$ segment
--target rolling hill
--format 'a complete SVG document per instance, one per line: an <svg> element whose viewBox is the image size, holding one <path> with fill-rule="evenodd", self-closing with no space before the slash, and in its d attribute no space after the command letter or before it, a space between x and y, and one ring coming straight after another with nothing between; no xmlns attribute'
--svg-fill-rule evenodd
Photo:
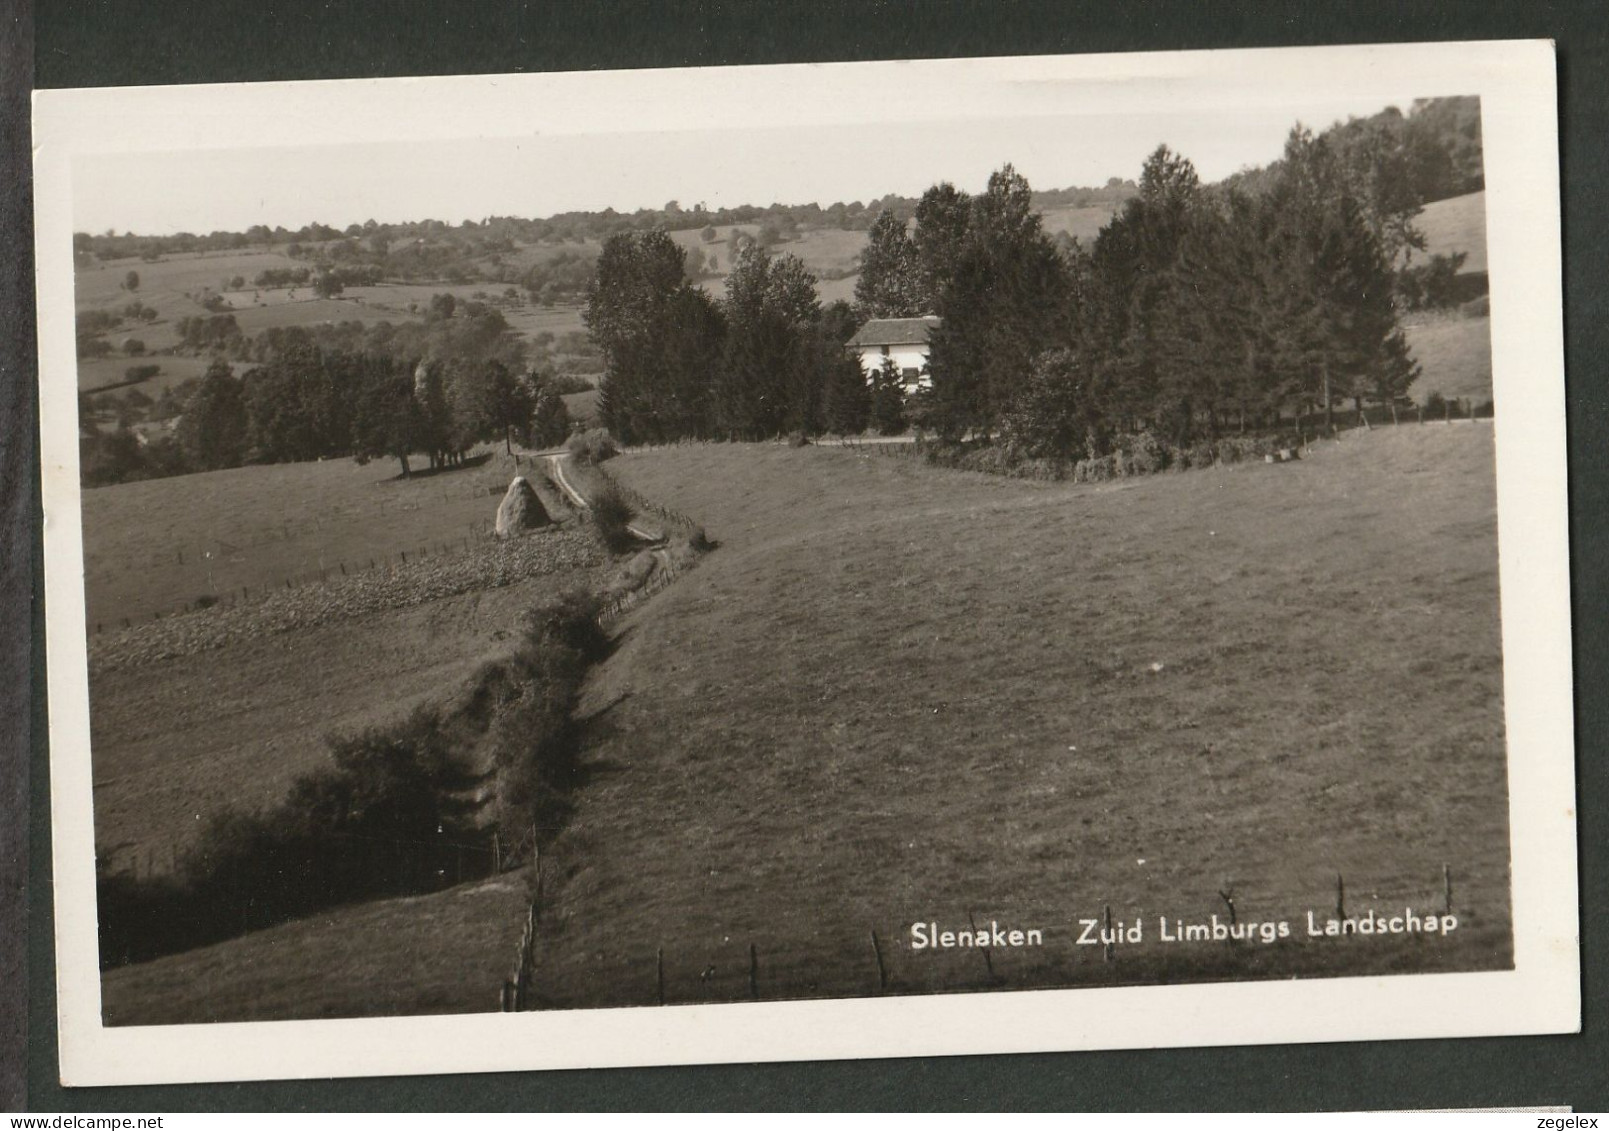
<svg viewBox="0 0 1609 1131"><path fill-rule="evenodd" d="M651 1002L661 951L669 1001L746 998L754 945L762 997L875 993L872 931L893 990L935 990L1113 981L1483 967L1507 962L1507 838L1491 433L1485 425L1430 425L1354 434L1291 466L1245 465L1096 486L1034 484L956 473L854 449L698 445L624 456L617 474L640 492L705 520L721 551L629 620L619 649L589 688L589 709L608 720L590 759L600 769L552 852L569 877L547 909L540 987L549 1007ZM1211 947L1190 958L1142 944L1111 964L1070 942L1078 918L1170 915L1204 921L1232 900L1242 918L1294 920L1335 905L1340 874L1352 909L1435 906L1446 865L1457 878L1462 935L1350 948L1298 941L1243 952ZM915 955L905 933L915 920L965 926L971 918L1042 928L1060 941L1039 953Z"/></svg>

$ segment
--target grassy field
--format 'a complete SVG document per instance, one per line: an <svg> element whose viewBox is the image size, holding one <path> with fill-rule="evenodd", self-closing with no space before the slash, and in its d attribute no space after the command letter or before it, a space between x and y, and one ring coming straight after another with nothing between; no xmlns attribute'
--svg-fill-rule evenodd
<svg viewBox="0 0 1609 1131"><path fill-rule="evenodd" d="M1439 393L1446 398L1460 398L1478 404L1492 398L1492 356L1489 318L1450 317L1430 317L1404 327L1411 353L1421 366L1422 373L1409 392L1420 404L1432 393Z"/></svg>
<svg viewBox="0 0 1609 1131"><path fill-rule="evenodd" d="M1425 255L1446 254L1462 251L1468 254L1462 268L1463 273L1487 271L1485 201L1483 191L1427 204L1415 222L1426 237L1427 246Z"/></svg>
<svg viewBox="0 0 1609 1131"><path fill-rule="evenodd" d="M577 422L589 427L598 424L598 404L600 395L599 390L593 389L579 393L566 395L562 397L572 422Z"/></svg>
<svg viewBox="0 0 1609 1131"><path fill-rule="evenodd" d="M124 305L136 299L161 311L170 304L181 307L179 313L196 313L200 310L185 295L205 289L222 290L225 282L238 275L250 282L258 273L271 268L294 269L308 264L273 251L258 248L234 252L169 255L154 263L133 258L109 261L75 271L75 298L78 309L96 309ZM129 270L138 272L141 284L136 292L128 292L121 287Z"/></svg>
<svg viewBox="0 0 1609 1131"><path fill-rule="evenodd" d="M610 469L642 493L703 519L720 552L626 621L621 648L591 685L587 706L604 721L574 822L549 853L569 875L549 907L539 983L549 1006L632 1004L654 1000L656 952L663 950L670 1001L746 998L752 943L762 996L860 995L878 988L870 932L879 933L892 991L1504 966L1508 960L1507 831L1491 433L1486 425L1424 425L1349 435L1294 465L1246 465L1088 487L1004 481L846 449L708 445L624 456ZM1242 919L1288 918L1301 936L1307 912L1334 908L1341 874L1349 911L1440 907L1444 864L1454 877L1458 935L1170 949L1149 938L1105 964L1099 949L1073 945L1078 917L1206 919L1232 897ZM995 954L992 976L976 952L913 953L906 931L917 920L965 926L969 916L1047 931L1044 949Z"/></svg>
<svg viewBox="0 0 1609 1131"><path fill-rule="evenodd" d="M1051 234L1064 231L1078 239L1086 251L1091 250L1099 232L1111 219L1117 209L1110 205L1102 205L1079 208L1071 207L1048 209L1043 214L1045 231Z"/></svg>
<svg viewBox="0 0 1609 1131"><path fill-rule="evenodd" d="M107 972L102 978L103 1014L108 1025L248 1021L382 1015L441 1014L495 1010L500 982L509 975L528 903L524 875L514 873L424 896L379 901L342 908L195 951Z"/></svg>
<svg viewBox="0 0 1609 1131"><path fill-rule="evenodd" d="M168 612L201 596L267 588L339 568L343 561L352 567L487 536L500 498L514 474L529 474L497 449L484 464L403 480L393 459L360 466L349 460L248 467L90 489L82 492L87 613L90 627Z"/></svg>
<svg viewBox="0 0 1609 1131"><path fill-rule="evenodd" d="M228 804L252 810L278 801L294 778L328 758L325 736L383 722L451 693L481 663L502 654L519 614L560 583L549 577L353 620L262 637L225 648L138 666L92 671L90 684L97 849L112 854L114 867L166 870L193 838L205 818Z"/></svg>
<svg viewBox="0 0 1609 1131"><path fill-rule="evenodd" d="M211 357L163 356L117 356L79 361L78 369L79 390L90 391L126 381L126 371L131 367L141 365L160 365L161 372L135 386L147 395L154 397L163 389L203 375L212 361ZM238 362L233 364L237 373L243 371L247 366ZM112 395L121 396L126 389L112 390Z"/></svg>

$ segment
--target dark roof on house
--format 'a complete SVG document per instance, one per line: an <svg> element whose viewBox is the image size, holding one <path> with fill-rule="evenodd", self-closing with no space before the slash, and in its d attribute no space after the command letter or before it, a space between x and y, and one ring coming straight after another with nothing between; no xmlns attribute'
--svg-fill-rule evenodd
<svg viewBox="0 0 1609 1131"><path fill-rule="evenodd" d="M939 325L940 319L934 316L911 318L872 319L866 322L847 343L850 347L926 344L931 329Z"/></svg>

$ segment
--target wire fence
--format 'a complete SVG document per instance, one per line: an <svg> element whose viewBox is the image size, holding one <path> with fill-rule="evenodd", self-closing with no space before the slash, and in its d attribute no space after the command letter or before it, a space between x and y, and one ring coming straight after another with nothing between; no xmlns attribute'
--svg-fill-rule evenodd
<svg viewBox="0 0 1609 1131"><path fill-rule="evenodd" d="M1438 876L1425 875L1423 884L1398 884L1389 891L1367 883L1350 887L1340 873L1329 890L1241 893L1227 887L1199 892L1185 914L1144 914L1108 903L1095 904L1071 919L1062 915L1033 922L966 909L927 921L867 924L859 936L842 929L834 937L790 942L722 937L718 945L686 940L668 947L664 941L617 957L603 975L616 997L622 982L635 987L626 1003L638 1005L797 998L814 984L828 980L840 988L852 984L871 994L899 994L1018 985L1227 976L1243 960L1268 977L1265 948L1282 947L1296 969L1313 966L1312 950L1294 954L1290 948L1395 939L1413 948L1426 938L1456 934L1472 913L1455 890L1453 870L1444 864ZM543 995L541 927L549 913L540 860L511 973L500 989L500 1008L506 1012L541 1008L573 996L575 987L555 981ZM1365 956L1331 949L1319 960L1343 967ZM1078 978L1070 973L1078 966L1092 972Z"/></svg>

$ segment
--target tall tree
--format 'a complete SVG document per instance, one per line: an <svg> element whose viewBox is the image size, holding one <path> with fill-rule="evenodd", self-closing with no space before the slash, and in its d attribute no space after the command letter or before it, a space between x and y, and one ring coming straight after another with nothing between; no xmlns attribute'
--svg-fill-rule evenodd
<svg viewBox="0 0 1609 1131"><path fill-rule="evenodd" d="M1397 327L1393 298L1393 275L1384 250L1327 140L1299 127L1291 132L1271 201L1277 219L1270 250L1280 257L1283 279L1280 295L1285 354L1296 357L1308 377L1307 395L1324 410L1326 427L1333 427L1333 407L1337 398L1365 396L1375 374L1391 373L1390 382L1402 383L1413 366L1405 350L1393 361L1397 346L1389 344Z"/></svg>
<svg viewBox="0 0 1609 1131"><path fill-rule="evenodd" d="M868 243L861 256L860 269L855 288L855 303L864 318L896 318L917 316L926 312L929 296L916 246L908 232L905 221L892 210L882 210L870 229Z"/></svg>
<svg viewBox="0 0 1609 1131"><path fill-rule="evenodd" d="M664 385L667 336L676 337L677 384L690 384L692 366L685 357L689 344L683 319L692 319L694 337L711 332L707 301L699 299L684 274L684 254L662 229L643 233L621 232L607 238L599 258L583 319L605 361L605 371L599 408L606 427L622 442L632 443L658 436L666 426L661 414L668 396L684 407L689 398L687 389L668 390Z"/></svg>
<svg viewBox="0 0 1609 1131"><path fill-rule="evenodd" d="M1067 263L1044 232L1040 216L1033 208L1029 184L1009 164L990 176L986 192L972 200L965 232L936 303L942 323L931 332L932 422L944 435L958 436L970 429L986 434L994 428L1016 385L1027 376L1036 353L1066 343L1073 331L1068 316L1072 282Z"/></svg>
<svg viewBox="0 0 1609 1131"><path fill-rule="evenodd" d="M537 392L531 420L531 444L539 448L556 447L564 442L569 433L570 417L563 398L551 384L543 383Z"/></svg>
<svg viewBox="0 0 1609 1131"><path fill-rule="evenodd" d="M798 355L806 346L805 337L822 316L813 277L794 255L775 257L756 243L738 252L722 306L726 324L724 356L714 395L713 416L718 432L734 438L757 439L794 429L811 430L817 423L814 395L807 386L819 373Z"/></svg>
<svg viewBox="0 0 1609 1131"><path fill-rule="evenodd" d="M419 405L416 399L413 368L404 363L373 355L364 355L353 413L353 450L360 462L383 456L397 458L403 478L411 475L410 455L423 449L424 428Z"/></svg>
<svg viewBox="0 0 1609 1131"><path fill-rule="evenodd" d="M922 276L923 313L936 310L940 297L952 280L956 263L966 241L971 222L971 197L948 182L940 182L926 190L918 203L915 215L916 226L911 238L919 260Z"/></svg>
<svg viewBox="0 0 1609 1131"><path fill-rule="evenodd" d="M177 437L189 465L199 470L209 470L239 466L245 456L248 422L248 413L240 382L233 374L227 362L219 359L212 362L186 404L177 426Z"/></svg>

